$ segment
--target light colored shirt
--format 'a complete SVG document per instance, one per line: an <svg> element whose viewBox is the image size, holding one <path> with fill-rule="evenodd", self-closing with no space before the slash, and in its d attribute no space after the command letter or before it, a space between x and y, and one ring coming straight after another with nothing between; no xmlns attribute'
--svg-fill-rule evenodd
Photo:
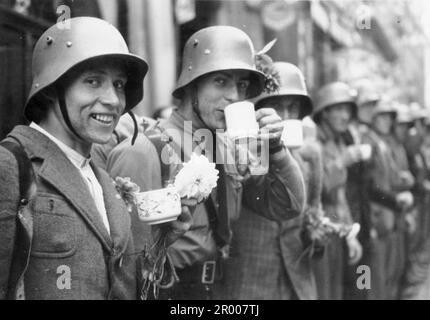
<svg viewBox="0 0 430 320"><path fill-rule="evenodd" d="M95 203L97 209L100 214L102 221L110 235L110 229L105 206L103 195L103 190L95 175L93 170L90 164L90 158L86 158L49 133L37 124L33 122L30 125L30 127L40 132L46 136L56 144L76 168L77 168L87 185L90 193Z"/></svg>

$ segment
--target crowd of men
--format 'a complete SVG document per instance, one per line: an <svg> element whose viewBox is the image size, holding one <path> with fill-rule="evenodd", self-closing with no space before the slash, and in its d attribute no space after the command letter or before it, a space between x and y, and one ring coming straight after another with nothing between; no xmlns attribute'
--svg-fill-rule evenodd
<svg viewBox="0 0 430 320"><path fill-rule="evenodd" d="M430 116L417 104L406 105L384 97L370 81L354 88L343 82L327 83L310 96L302 71L289 62L273 62L266 52L257 57L250 37L240 29L227 26L216 26L202 29L191 36L184 47L182 68L173 96L180 102L167 119L156 121L134 115L131 110L143 97L143 82L149 67L143 59L129 53L124 40L116 29L103 20L85 17L72 19L70 29L53 26L38 40L33 55L33 84L24 110L30 126L17 126L0 145L0 299L248 299L424 299L430 263L430 219L426 216L430 196ZM193 152L199 152L215 162L219 173L218 184L206 201L182 198L182 213L176 221L150 226L140 221L136 206L129 211L111 181L118 177L129 177L143 192L165 187L173 180L182 163L189 160ZM247 100L253 103L262 141L268 142L268 170L263 174L254 174L248 165L224 163L217 158L226 140L217 138L226 128L224 109L231 104ZM285 120L301 120L304 138L302 145L289 147L283 137ZM168 249L159 275L146 272L163 250L158 241L163 235ZM70 272L69 286L58 286L58 268L66 266ZM202 128L211 133L212 140L196 135ZM164 151L181 161L165 162ZM235 142L226 147L235 152ZM184 141L192 141L189 149ZM148 292L148 283L155 288Z"/></svg>

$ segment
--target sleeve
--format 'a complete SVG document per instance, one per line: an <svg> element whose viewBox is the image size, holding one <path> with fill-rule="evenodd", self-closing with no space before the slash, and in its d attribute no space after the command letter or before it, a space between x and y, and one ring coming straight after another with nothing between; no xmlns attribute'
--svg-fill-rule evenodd
<svg viewBox="0 0 430 320"><path fill-rule="evenodd" d="M303 177L300 169L297 163L293 158L287 148L270 156L269 163L269 171L266 175L258 176L253 176L244 182L243 195L244 205L271 220L287 220L298 216L302 213L305 203L305 190Z"/></svg>
<svg viewBox="0 0 430 320"><path fill-rule="evenodd" d="M386 191L374 184L368 184L369 188L368 190L370 197L371 200L375 202L393 210L398 210L398 208L396 200L396 194L392 192L388 192Z"/></svg>
<svg viewBox="0 0 430 320"><path fill-rule="evenodd" d="M131 138L128 138L121 143L110 152L107 158L106 164L106 168L113 179L118 176L123 177L130 177L132 181L138 185L141 191L146 191L161 188L161 171L159 159L156 149L146 136L142 134L139 134L133 146L131 144Z"/></svg>
<svg viewBox="0 0 430 320"><path fill-rule="evenodd" d="M378 167L376 164L376 159L374 159L368 163L364 163L364 184L368 195L370 200L375 202L388 208L393 210L397 210L396 193L392 191L385 190L381 185L379 180L379 175L375 174Z"/></svg>
<svg viewBox="0 0 430 320"><path fill-rule="evenodd" d="M161 173L159 160L157 152L155 148L145 135L139 133L135 143L131 146L131 138L128 138L122 142L109 153L106 165L108 173L112 178L121 177L128 177L140 187L140 191L142 192L161 188ZM134 206L130 214L132 226L131 229L133 235L134 243L137 252L144 250L147 245L153 242L151 227L139 220L137 211Z"/></svg>
<svg viewBox="0 0 430 320"><path fill-rule="evenodd" d="M346 193L348 173L348 169L343 160L344 152L347 152L345 148L340 148L330 142L330 144L321 144L323 164L323 180L322 197L325 209L330 205L336 204L337 208L336 215L340 221L346 224L351 224L353 220L346 197ZM343 193L344 195L340 197L339 192ZM339 209L340 205L344 208Z"/></svg>
<svg viewBox="0 0 430 320"><path fill-rule="evenodd" d="M1 180L0 189L0 300L7 298L7 292L13 253L16 228L16 215L19 199L19 185L17 163L13 155L4 148L0 147L0 182Z"/></svg>
<svg viewBox="0 0 430 320"><path fill-rule="evenodd" d="M307 187L308 187L307 194L308 197L307 202L311 207L319 207L321 204L321 195L323 183L323 166L322 155L320 146L316 143L312 142L307 142L304 147L298 150L299 154L305 162L307 162L309 167Z"/></svg>
<svg viewBox="0 0 430 320"><path fill-rule="evenodd" d="M345 185L347 180L347 169L343 163L340 159L341 158L340 154L336 155L330 154L327 152L323 152L323 160L324 158L323 167L323 177L324 175L323 184L323 192L329 192L334 189L341 187Z"/></svg>

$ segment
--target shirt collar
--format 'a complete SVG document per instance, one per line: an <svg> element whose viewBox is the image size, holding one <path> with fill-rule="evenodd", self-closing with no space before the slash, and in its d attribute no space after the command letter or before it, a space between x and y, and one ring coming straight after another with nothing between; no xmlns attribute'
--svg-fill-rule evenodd
<svg viewBox="0 0 430 320"><path fill-rule="evenodd" d="M52 135L37 124L33 122L30 125L30 127L40 132L46 136L51 140L64 152L66 156L72 163L74 165L79 169L82 169L88 166L90 162L91 158L86 158L73 149L68 146L64 143Z"/></svg>

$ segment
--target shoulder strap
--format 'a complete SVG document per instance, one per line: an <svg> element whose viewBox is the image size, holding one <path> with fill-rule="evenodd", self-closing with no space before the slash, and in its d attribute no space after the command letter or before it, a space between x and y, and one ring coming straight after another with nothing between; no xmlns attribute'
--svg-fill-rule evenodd
<svg viewBox="0 0 430 320"><path fill-rule="evenodd" d="M0 145L11 152L14 156L18 164L19 185L20 199L17 212L17 225L14 250L12 260L11 269L16 271L11 273L9 279L7 299L25 299L24 284L24 275L28 265L28 261L30 256L33 230L32 216L28 206L29 201L35 193L35 189L32 190L32 185L35 181L34 173L31 161L28 157L24 149L17 139L15 143L9 140L0 142Z"/></svg>
<svg viewBox="0 0 430 320"><path fill-rule="evenodd" d="M5 148L13 154L18 164L19 183L19 187L21 204L27 203L30 198L31 194L31 185L34 180L34 174L31 161L28 157L24 149L20 143L16 140L17 142L8 141L4 141L0 142L0 145Z"/></svg>

